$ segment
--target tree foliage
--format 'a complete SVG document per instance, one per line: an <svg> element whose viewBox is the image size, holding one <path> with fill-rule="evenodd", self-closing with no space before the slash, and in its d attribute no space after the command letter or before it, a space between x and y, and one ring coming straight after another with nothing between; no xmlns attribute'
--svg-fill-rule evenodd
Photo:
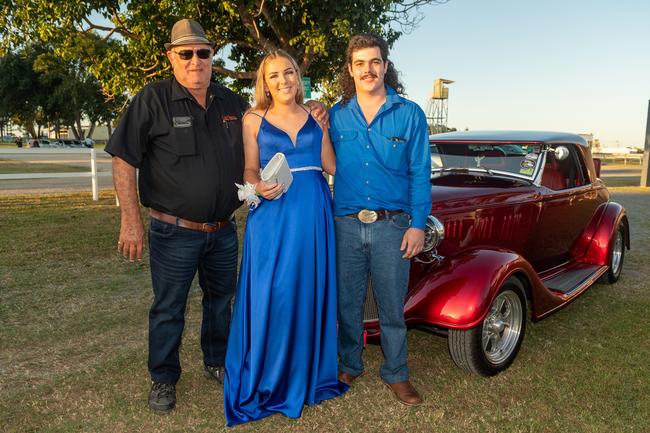
<svg viewBox="0 0 650 433"><path fill-rule="evenodd" d="M8 117L21 126L33 137L41 136L41 127L48 125L62 126L70 128L76 138L81 139L92 134L95 125L99 122L107 122L114 118L124 102L124 97L119 97L108 100L102 92L100 82L88 72L84 64L77 58L64 59L56 55L54 49L43 45L33 44L23 47L18 53L8 53L0 59L0 116ZM81 124L84 118L90 120L91 128L86 131L82 131Z"/></svg>
<svg viewBox="0 0 650 433"><path fill-rule="evenodd" d="M284 49L297 59L303 72L311 77L313 85L318 88L338 73L349 37L355 33L372 32L382 34L391 45L402 33L410 31L421 19L420 7L427 4L443 3L449 0L225 0L143 0L135 1L113 0L0 0L0 33L4 49L14 49L27 40L38 40L55 46L57 55L67 59L79 54L78 44L85 39L91 40L99 34L107 44L101 49L82 54L90 70L101 82L105 90L113 95L136 91L150 80L168 77L171 73L162 45L168 41L171 27L180 18L194 18L202 24L209 38L217 44L218 56L229 60L214 63L215 72L233 80L234 87L240 89L249 86L259 59L268 51L278 48Z"/></svg>

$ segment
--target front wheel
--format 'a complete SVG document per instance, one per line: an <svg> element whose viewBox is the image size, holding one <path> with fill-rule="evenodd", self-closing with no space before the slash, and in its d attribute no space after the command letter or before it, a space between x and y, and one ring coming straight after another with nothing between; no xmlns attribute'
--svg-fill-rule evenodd
<svg viewBox="0 0 650 433"><path fill-rule="evenodd" d="M482 376L493 376L509 367L515 358L522 343L525 331L526 317L526 301L523 285L517 277L512 277L503 284L493 302L483 322L477 327L467 330L461 330L449 329L448 344L450 355L457 366L469 372L478 374Z"/></svg>

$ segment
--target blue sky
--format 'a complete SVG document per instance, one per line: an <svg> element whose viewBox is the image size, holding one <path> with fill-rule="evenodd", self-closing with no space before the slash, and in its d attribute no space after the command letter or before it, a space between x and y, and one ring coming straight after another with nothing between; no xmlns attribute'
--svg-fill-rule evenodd
<svg viewBox="0 0 650 433"><path fill-rule="evenodd" d="M413 32L400 38L391 51L391 58L400 72L409 97L425 109L435 78L447 78L455 81L450 87L449 112L449 126L461 129L521 129L554 130L581 133L593 133L604 146L624 146L643 147L650 90L650 0L452 0L447 4L422 8L425 18Z"/></svg>

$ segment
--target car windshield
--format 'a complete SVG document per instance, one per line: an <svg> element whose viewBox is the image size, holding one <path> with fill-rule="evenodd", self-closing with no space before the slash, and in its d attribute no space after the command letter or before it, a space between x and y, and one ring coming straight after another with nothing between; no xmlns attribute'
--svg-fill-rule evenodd
<svg viewBox="0 0 650 433"><path fill-rule="evenodd" d="M459 173L497 175L513 177L522 179L531 180L536 176L539 170L539 164L542 148L540 144L523 143L519 144L494 142L477 143L473 142L442 141L438 142L432 141L430 145L432 168L432 177L442 176L451 173Z"/></svg>

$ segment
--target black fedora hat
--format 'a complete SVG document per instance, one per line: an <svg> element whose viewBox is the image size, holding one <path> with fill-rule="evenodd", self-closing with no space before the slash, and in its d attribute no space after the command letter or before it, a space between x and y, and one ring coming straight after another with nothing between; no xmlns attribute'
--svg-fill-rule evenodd
<svg viewBox="0 0 650 433"><path fill-rule="evenodd" d="M208 40L202 27L198 22L190 19L182 19L177 21L172 28L171 35L171 42L164 44L166 50L170 50L172 47L191 44L206 44L213 47L214 43Z"/></svg>

